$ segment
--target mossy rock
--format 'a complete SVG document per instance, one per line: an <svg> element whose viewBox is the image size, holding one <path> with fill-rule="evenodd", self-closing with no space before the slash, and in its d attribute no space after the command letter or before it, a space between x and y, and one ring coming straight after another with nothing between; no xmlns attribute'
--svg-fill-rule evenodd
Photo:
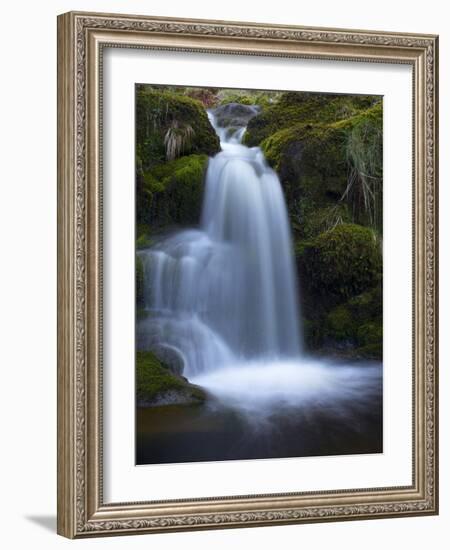
<svg viewBox="0 0 450 550"><path fill-rule="evenodd" d="M276 103L282 94L280 92L252 90L241 90L230 89L226 90L220 90L218 94L218 105L224 105L230 103L238 103L244 105L257 105L263 108L267 108Z"/></svg>
<svg viewBox="0 0 450 550"><path fill-rule="evenodd" d="M305 99L302 94L292 94L298 101L290 100L286 114L264 122L264 111L249 122L245 139L247 143L253 144L250 137L252 124L267 124L267 128L255 140L261 147L269 163L279 175L288 206L291 224L297 237L308 238L337 223L352 221L364 225L374 225L381 232L381 219L378 215L376 222L366 209L363 184L368 183L360 178L366 166L370 168L370 183L377 188L371 191L379 212L382 198L382 103L369 96L321 96L312 95ZM316 225L317 211L340 210L329 217L335 220ZM289 116L290 110L296 108L301 110L302 116ZM280 114L285 102L281 101L272 110ZM316 105L322 105L322 111L312 109Z"/></svg>
<svg viewBox="0 0 450 550"><path fill-rule="evenodd" d="M376 360L382 361L383 355L383 346L382 339L375 343L365 345L360 347L356 350L354 355L359 358L371 359Z"/></svg>
<svg viewBox="0 0 450 550"><path fill-rule="evenodd" d="M354 317L357 318L360 324L365 323L373 319L377 319L383 317L383 292L381 278L376 285L372 288L350 299L348 303Z"/></svg>
<svg viewBox="0 0 450 550"><path fill-rule="evenodd" d="M220 99L219 105L225 105L231 103L238 103L238 104L250 106L255 104L254 98L250 96L242 94L236 93L232 93L225 96Z"/></svg>
<svg viewBox="0 0 450 550"><path fill-rule="evenodd" d="M201 404L205 402L206 398L206 394L200 387L189 384L187 380L179 376L174 375L167 366L158 359L155 354L149 351L138 351L136 354L136 396L138 406L145 407L167 405L186 405Z"/></svg>
<svg viewBox="0 0 450 550"><path fill-rule="evenodd" d="M377 96L337 94L327 94L303 92L284 92L277 101L263 109L262 113L253 119L248 125L244 143L250 146L259 145L272 134L296 124L312 123L331 123L350 118L372 106L379 99Z"/></svg>
<svg viewBox="0 0 450 550"><path fill-rule="evenodd" d="M204 106L202 102L189 96L190 91L184 88L166 87L162 88L145 85L139 85L136 92L136 218L138 226L146 226L146 231L137 231L138 247L146 247L150 236L161 226L198 223L204 172L208 156L213 155L221 149L219 139L210 123ZM167 138L171 131L173 136L180 136L178 146L169 148ZM143 233L147 233L146 237L142 238Z"/></svg>
<svg viewBox="0 0 450 550"><path fill-rule="evenodd" d="M331 123L319 122L315 123L307 122L293 123L289 126L276 131L261 142L261 147L269 163L278 173L285 192L288 203L300 200L308 201L310 206L315 208L329 205L330 201L335 203L344 196L348 182L349 166L347 151L350 136L354 128L363 123L369 123L380 126L382 113L380 102L369 109L350 118Z"/></svg>
<svg viewBox="0 0 450 550"><path fill-rule="evenodd" d="M136 241L136 249L139 250L143 249L148 248L152 245L153 241L150 235L149 227L145 226L145 229L141 229L137 234L138 235Z"/></svg>
<svg viewBox="0 0 450 550"><path fill-rule="evenodd" d="M382 360L383 338L382 292L381 282L374 287L352 298L347 302L331 309L322 322L323 332L316 340L322 345L329 348L341 349L346 348L347 355Z"/></svg>
<svg viewBox="0 0 450 550"><path fill-rule="evenodd" d="M352 223L353 217L349 207L345 202L339 201L320 208L313 208L312 205L305 200L299 200L296 206L297 208L296 215L292 216L291 225L295 234L302 239L299 243L308 241L308 240L343 223Z"/></svg>
<svg viewBox="0 0 450 550"><path fill-rule="evenodd" d="M341 224L311 239L298 241L295 246L295 251L299 276L301 309L304 320L304 339L306 348L311 351L322 349L333 350L342 355L381 358L382 344L382 279L381 247L376 231L354 224ZM370 332L377 327L378 333ZM367 332L359 331L364 326Z"/></svg>
<svg viewBox="0 0 450 550"><path fill-rule="evenodd" d="M204 105L199 101L185 94L182 89L178 90L172 90L144 85L137 87L136 98L136 153L144 172L167 160L167 151L165 140L168 131L176 127L180 131L184 128L190 128L189 137L184 143L180 150L180 154L201 154L212 155L220 150L219 139L209 121Z"/></svg>
<svg viewBox="0 0 450 550"><path fill-rule="evenodd" d="M350 310L346 305L340 305L333 309L327 316L327 326L326 335L331 336L334 340L341 341L350 341L354 340L355 332L354 319Z"/></svg>
<svg viewBox="0 0 450 550"><path fill-rule="evenodd" d="M140 198L137 202L137 218L141 227L150 228L154 231L160 227L182 225L193 225L199 223L203 197L204 181L208 160L207 155L190 155L155 166L152 170L145 172L138 179L138 193ZM148 233L138 244L144 244L149 237Z"/></svg>
<svg viewBox="0 0 450 550"><path fill-rule="evenodd" d="M325 299L332 304L341 303L373 286L380 279L382 270L381 248L376 233L371 229L355 224L340 224L334 228L319 235L311 241L304 243L299 253L298 261L302 264L302 272L309 282L309 289L313 291L314 295Z"/></svg>
<svg viewBox="0 0 450 550"><path fill-rule="evenodd" d="M357 335L358 343L363 346L374 344L378 344L382 339L382 327L381 323L369 322L358 327L357 331Z"/></svg>
<svg viewBox="0 0 450 550"><path fill-rule="evenodd" d="M338 348L344 345L347 349L351 348L354 356L376 359L382 359L383 340L382 317L375 317L372 320L361 325L361 321L352 309L351 304L345 304L337 307L330 312L326 318L324 338L326 345L333 346Z"/></svg>

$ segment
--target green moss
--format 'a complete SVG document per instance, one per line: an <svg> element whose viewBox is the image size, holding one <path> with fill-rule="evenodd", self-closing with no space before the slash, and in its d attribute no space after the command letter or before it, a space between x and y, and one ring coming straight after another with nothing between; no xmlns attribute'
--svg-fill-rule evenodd
<svg viewBox="0 0 450 550"><path fill-rule="evenodd" d="M306 200L299 200L297 204L297 212L291 214L293 229L297 235L301 235L305 239L310 239L343 223L352 223L352 216L346 203L340 201L320 208L313 208ZM305 241L300 241L303 247Z"/></svg>
<svg viewBox="0 0 450 550"><path fill-rule="evenodd" d="M265 108L262 113L250 121L246 131L245 142L249 145L259 145L271 135L280 130L297 124L314 123L327 124L350 118L372 106L374 102L380 100L375 96L363 96L309 93L286 92L280 96L279 101Z"/></svg>
<svg viewBox="0 0 450 550"><path fill-rule="evenodd" d="M301 144L302 157L307 147L310 155L316 149L321 156L324 163L328 158L328 164L333 163L337 160L345 164L346 160L346 148L349 134L356 127L364 123L380 124L382 116L382 104L378 103L373 106L349 118L335 122L313 121L299 121L291 120L289 125L275 129L262 140L260 144L268 160L277 171L281 170L285 155L292 153L294 144ZM258 115L248 123L258 119L262 115ZM321 159L312 158L313 163ZM326 158L323 153L327 154Z"/></svg>
<svg viewBox="0 0 450 550"><path fill-rule="evenodd" d="M221 90L218 94L218 105L224 105L230 103L237 103L245 105L258 105L261 107L266 108L276 103L282 94L279 92L251 90L241 90L230 89L226 90Z"/></svg>
<svg viewBox="0 0 450 550"><path fill-rule="evenodd" d="M328 300L338 303L358 294L371 287L380 279L382 266L380 245L375 233L371 229L354 224L340 224L333 229L322 233L304 247L302 258L303 265L312 288L316 294L326 296Z"/></svg>
<svg viewBox="0 0 450 550"><path fill-rule="evenodd" d="M303 227L304 214L322 208L336 204L344 193L347 183L348 170L345 152L346 135L343 131L334 129L322 124L313 126L309 124L301 123L279 131L265 139L261 146L269 163L278 173L287 201L292 224L296 223Z"/></svg>
<svg viewBox="0 0 450 550"><path fill-rule="evenodd" d="M182 128L191 127L193 132L189 143L189 147L183 154L204 154L211 155L220 150L219 140L209 121L203 103L185 94L182 89L178 90L169 90L146 85L137 87L136 98L136 153L141 161L143 171L145 172L166 160L166 147L164 140L167 133L175 124Z"/></svg>
<svg viewBox="0 0 450 550"><path fill-rule="evenodd" d="M254 99L250 96L237 93L230 93L228 94L224 94L219 101L219 105L225 105L231 103L238 103L244 105L254 105L255 103Z"/></svg>
<svg viewBox="0 0 450 550"><path fill-rule="evenodd" d="M145 402L151 402L162 397L169 392L176 392L185 396L193 402L202 403L205 399L205 395L200 388L191 385L182 378L171 374L170 369L157 359L157 358L152 352L146 351L138 351L136 354L136 394L138 401Z"/></svg>
<svg viewBox="0 0 450 550"><path fill-rule="evenodd" d="M151 171L145 172L142 177L142 188L141 195L147 198L146 203L146 210L138 213L139 221L146 226L151 226L153 231L162 226L175 225L190 225L199 223L204 187L204 178L208 160L207 155L189 155L155 166Z"/></svg>
<svg viewBox="0 0 450 550"><path fill-rule="evenodd" d="M364 323L373 319L381 318L383 314L383 310L382 306L383 302L382 284L380 279L376 285L372 288L350 299L348 303L353 315L358 319L359 323Z"/></svg>
<svg viewBox="0 0 450 550"><path fill-rule="evenodd" d="M136 91L136 215L137 223L152 227L152 233L156 226L181 223L196 223L198 217L199 189L207 157L214 154L220 150L219 139L210 123L203 102L188 96L193 90L173 87L154 87L146 85L139 85ZM161 167L165 174L161 174L154 171ZM182 165L176 163L183 159L189 159ZM173 198L176 205L170 206L169 202Z"/></svg>
<svg viewBox="0 0 450 550"><path fill-rule="evenodd" d="M382 339L379 342L359 347L355 351L355 355L359 357L368 358L366 359L382 360L383 356L383 350Z"/></svg>
<svg viewBox="0 0 450 550"><path fill-rule="evenodd" d="M143 177L145 185L145 190L151 194L158 193L164 191L165 187L163 183L149 171L143 173ZM155 170L159 167L157 166L154 170ZM163 167L164 165L158 165Z"/></svg>
<svg viewBox="0 0 450 550"><path fill-rule="evenodd" d="M376 316L369 321L361 324L362 320L357 311L353 309L351 303L347 303L336 307L328 314L325 324L325 339L338 344L345 343L352 346L355 355L373 358L381 359L382 355L382 345L383 341L382 320L382 316ZM364 313L364 317L370 317L370 310Z"/></svg>
<svg viewBox="0 0 450 550"><path fill-rule="evenodd" d="M382 169L381 143L371 138L382 134L382 102L367 107L375 98L337 96L327 102L325 96L302 99L303 94L299 94L298 104L290 103L290 108L298 107L306 117L287 116L280 126L271 122L264 131L264 138L259 142L269 163L278 173L286 198L292 225L297 235L304 238L316 235L318 231L331 227L337 222L354 222L375 227L381 232L381 217L376 221L372 214L375 209L371 202L376 195L377 211L380 212L382 186L380 176ZM320 102L325 114L321 119L318 111L310 110L317 115L316 120L308 120L306 110ZM330 212L336 210L324 223L318 222L317 211ZM371 153L365 157L361 153L365 149L366 141L372 145ZM279 110L284 106L282 101L272 109ZM262 113L250 121L249 126L263 115ZM370 168L370 174L363 172L366 167ZM351 114L348 118L333 119ZM353 107L344 109L345 104Z"/></svg>
<svg viewBox="0 0 450 550"><path fill-rule="evenodd" d="M172 375L166 366L162 364L152 352L145 352L141 351L136 353L136 389L138 399L153 399L159 395L169 390L177 390L184 389L184 382Z"/></svg>
<svg viewBox="0 0 450 550"><path fill-rule="evenodd" d="M362 116L358 116L349 133L347 141L346 153L349 167L348 185L346 191L346 200L353 205L354 218L356 222L375 227L381 234L383 219L382 215L383 191L382 181L383 175L383 142L382 119L382 108L381 102Z"/></svg>
<svg viewBox="0 0 450 550"><path fill-rule="evenodd" d="M305 334L305 344L308 349L335 348L341 351L345 348L346 354L380 358L382 345L382 273L381 248L376 232L369 228L353 224L341 224L310 239L296 241L295 252L301 290L300 295ZM379 355L358 349L370 345L378 345ZM377 327L378 333L372 332L373 338L364 335ZM361 331L364 325L366 332Z"/></svg>
<svg viewBox="0 0 450 550"><path fill-rule="evenodd" d="M376 286L325 312L315 320L308 322L315 327L316 333L312 335L306 334L309 347L313 349L324 345L329 348L340 348L345 347L347 355L376 359L381 360L383 343L382 293L381 282Z"/></svg>
<svg viewBox="0 0 450 550"><path fill-rule="evenodd" d="M354 338L355 333L354 320L350 309L344 305L340 305L332 310L327 317L327 321L326 334L336 340L342 341Z"/></svg>
<svg viewBox="0 0 450 550"><path fill-rule="evenodd" d="M142 249L147 248L151 246L153 241L148 233L141 233L136 240L136 249Z"/></svg>
<svg viewBox="0 0 450 550"><path fill-rule="evenodd" d="M365 346L363 345L376 344L382 340L382 327L381 323L368 322L358 327L357 332L357 338L360 345Z"/></svg>

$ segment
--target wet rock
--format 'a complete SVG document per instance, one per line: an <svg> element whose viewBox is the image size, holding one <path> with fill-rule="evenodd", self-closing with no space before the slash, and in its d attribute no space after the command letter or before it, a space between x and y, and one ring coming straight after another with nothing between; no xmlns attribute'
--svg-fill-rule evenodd
<svg viewBox="0 0 450 550"><path fill-rule="evenodd" d="M237 128L246 126L250 120L260 112L260 108L255 105L246 105L235 103L227 103L229 104L222 105L216 108L211 111L216 119L217 125L223 128L226 127L233 127Z"/></svg>
<svg viewBox="0 0 450 550"><path fill-rule="evenodd" d="M164 363L151 351L138 351L136 354L136 394L138 407L152 407L164 405L200 405L206 401L207 396L203 389L198 386L189 383L184 377L174 374L169 366ZM163 352L167 355L167 349Z"/></svg>
<svg viewBox="0 0 450 550"><path fill-rule="evenodd" d="M183 372L184 368L184 361L182 355L176 349L166 345L160 344L153 346L151 350L154 354L170 371L173 375L181 376Z"/></svg>

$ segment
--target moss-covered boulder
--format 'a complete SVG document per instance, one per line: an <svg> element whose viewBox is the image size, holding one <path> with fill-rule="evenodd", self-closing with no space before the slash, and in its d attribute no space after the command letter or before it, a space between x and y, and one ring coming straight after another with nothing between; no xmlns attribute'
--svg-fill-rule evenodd
<svg viewBox="0 0 450 550"><path fill-rule="evenodd" d="M168 366L161 362L152 351L138 351L136 354L136 387L137 405L140 407L146 407L166 405L186 405L201 404L205 402L206 398L205 392L199 387L191 384L185 379L172 373Z"/></svg>
<svg viewBox="0 0 450 550"><path fill-rule="evenodd" d="M268 161L279 175L290 209L297 209L300 223L318 209L337 204L342 199L346 197L352 163L348 153L350 140L355 129L362 125L380 128L382 112L380 103L350 118L331 123L318 123L302 122L277 131L262 141L261 146ZM378 160L381 167L382 162L380 153Z"/></svg>
<svg viewBox="0 0 450 550"><path fill-rule="evenodd" d="M342 223L312 239L298 242L296 246L296 257L299 276L301 305L304 319L304 338L306 347L312 351L320 349L349 356L380 357L382 348L381 328L382 324L382 268L381 245L375 230L355 224Z"/></svg>
<svg viewBox="0 0 450 550"><path fill-rule="evenodd" d="M350 358L365 358L382 360L383 346L382 292L381 283L342 304L328 308L323 303L310 312L303 322L304 332L304 340L306 348L312 352L320 351L322 354L333 355ZM360 307L363 301L365 307Z"/></svg>
<svg viewBox="0 0 450 550"><path fill-rule="evenodd" d="M381 319L374 322L365 324L360 327L357 334L357 339L359 346L356 351L356 354L361 357L376 359L382 360L383 354L383 342L382 319Z"/></svg>
<svg viewBox="0 0 450 550"><path fill-rule="evenodd" d="M212 155L220 150L219 140L209 121L203 104L199 101L181 93L176 93L160 88L154 88L147 86L142 86L137 88L136 99L136 146L137 164L141 166L144 172L165 161L187 154L201 154Z"/></svg>
<svg viewBox="0 0 450 550"><path fill-rule="evenodd" d="M137 87L136 96L136 219L138 227L137 239L146 233L146 242L158 226L197 223L198 219L201 189L207 158L220 150L219 139L210 123L203 103L189 95L189 90L154 87L143 85Z"/></svg>
<svg viewBox="0 0 450 550"><path fill-rule="evenodd" d="M341 224L353 222L353 216L350 208L345 202L339 201L313 210L305 201L301 201L297 206L303 208L292 221L292 226L296 235L306 240L308 240L320 234L328 231Z"/></svg>
<svg viewBox="0 0 450 550"><path fill-rule="evenodd" d="M347 302L334 307L327 315L324 321L324 346L333 347L340 349L352 350L352 355L365 358L382 359L383 340L382 305L382 286L380 282L375 287L352 298Z"/></svg>
<svg viewBox="0 0 450 550"><path fill-rule="evenodd" d="M150 350L161 363L173 374L177 376L182 376L184 369L184 360L182 354L176 349L172 347L162 344L153 344Z"/></svg>
<svg viewBox="0 0 450 550"><path fill-rule="evenodd" d="M279 92L253 90L223 89L218 92L217 101L218 99L218 105L224 105L230 103L238 103L242 105L257 105L262 108L267 108L275 104L283 94Z"/></svg>
<svg viewBox="0 0 450 550"><path fill-rule="evenodd" d="M350 118L372 106L377 99L373 96L357 95L346 95L331 94L286 92L281 95L277 101L265 106L261 113L248 124L245 142L249 146L259 145L270 136L279 131L297 124L310 123L316 123L327 124Z"/></svg>
<svg viewBox="0 0 450 550"><path fill-rule="evenodd" d="M314 239L301 245L298 250L298 259L302 272L309 282L309 288L318 297L325 297L328 302L340 303L372 287L381 278L382 263L380 242L375 232L369 228L354 224L340 224L334 228L321 234Z"/></svg>
<svg viewBox="0 0 450 550"><path fill-rule="evenodd" d="M345 153L346 134L344 129L340 127L332 127L321 123L314 125L307 123L300 123L278 131L271 135L262 142L261 146L268 162L278 173L290 211L296 208L300 224L306 216L320 208L337 203L346 190L348 170Z"/></svg>
<svg viewBox="0 0 450 550"><path fill-rule="evenodd" d="M138 234L137 238L142 240L143 245L149 241L149 237L142 239L149 227L154 231L161 227L180 225L190 225L197 224L200 219L204 185L204 179L208 161L207 155L188 155L156 166L151 170L145 171L138 178L138 192L140 199L137 203Z"/></svg>
<svg viewBox="0 0 450 550"><path fill-rule="evenodd" d="M150 234L148 225L144 224L138 224L136 228L136 249L139 250L144 249L149 247L153 244L153 240Z"/></svg>
<svg viewBox="0 0 450 550"><path fill-rule="evenodd" d="M289 93L283 95L278 103L262 111L249 122L245 139L249 145L260 145L269 163L278 173L287 201L291 222L297 237L308 238L339 223L352 221L360 224L374 226L380 233L382 229L381 209L382 199L382 102L372 96L338 96L319 94L301 94ZM316 224L318 211L326 213L322 223Z"/></svg>

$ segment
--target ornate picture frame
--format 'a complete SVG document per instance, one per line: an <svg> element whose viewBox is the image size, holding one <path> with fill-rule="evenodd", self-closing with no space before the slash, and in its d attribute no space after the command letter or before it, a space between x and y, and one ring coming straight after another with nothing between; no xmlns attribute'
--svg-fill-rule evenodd
<svg viewBox="0 0 450 550"><path fill-rule="evenodd" d="M431 35L298 27L294 26L71 12L58 16L58 533L69 538L158 532L425 515L438 514L438 256L438 120L438 36ZM150 492L145 502L105 502L103 467L103 262L103 190L102 119L103 53L105 48L136 48L149 51L161 50L222 55L233 54L282 58L401 64L412 67L412 126L413 130L412 175L413 326L412 331L412 484L403 486L351 488L255 495L155 500Z"/></svg>

